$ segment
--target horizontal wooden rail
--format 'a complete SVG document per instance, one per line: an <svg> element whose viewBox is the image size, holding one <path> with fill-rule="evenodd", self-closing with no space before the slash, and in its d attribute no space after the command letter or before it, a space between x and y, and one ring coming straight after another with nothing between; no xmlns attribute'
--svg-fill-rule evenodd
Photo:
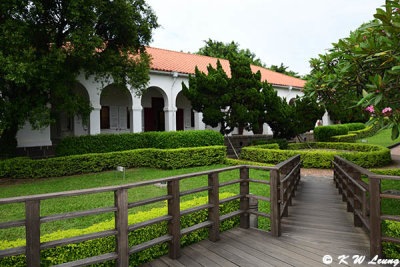
<svg viewBox="0 0 400 267"><path fill-rule="evenodd" d="M27 259L27 266L40 266L40 250L111 236L116 236L116 243L115 252L109 253L57 265L58 266L84 266L111 260L116 260L117 266L127 266L129 262L129 255L165 242L169 243L169 254L172 259L180 256L180 237L203 228L209 228L210 240L215 241L219 240L219 226L220 222L239 216L241 227L245 228L249 226L249 214L270 218L272 232L275 236L280 236L280 206L282 202L280 198L281 173L288 173L288 177L294 180L289 189L293 190L300 177L299 172L300 156L295 156L274 167L242 165L188 174L121 185L26 196L6 198L0 199L0 204L25 203L26 211L26 219L0 223L0 229L25 226L26 230L26 246L0 250L0 258L25 254ZM115 219L115 229L98 232L40 243L40 224L74 218L96 215L104 213L114 213ZM40 205L42 200L102 193L114 193L114 206L51 215L40 217ZM166 200L168 209L167 215L128 225L128 210L134 208ZM128 246L128 233L148 226L157 224L166 221L168 229L168 234L131 247ZM150 198L128 203L128 189L137 188L156 184L157 183L167 183L167 195ZM208 192L208 203L183 210L180 209L180 197L201 192ZM204 210L208 210L208 220L181 230L180 217ZM179 180L208 175L208 185L201 187L183 191L179 190ZM249 202L250 198L270 202L271 214L249 210ZM235 184L240 184L240 194L223 199L219 199L219 188ZM249 194L249 183L255 183L270 186L270 197ZM240 199L240 209L223 215L219 215L219 205ZM270 181L265 180L249 179L249 169L270 171ZM220 183L218 177L220 173L239 169L240 173L240 178Z"/></svg>
<svg viewBox="0 0 400 267"><path fill-rule="evenodd" d="M400 221L400 216L388 215L381 214L381 199L391 199L400 200L400 196L384 193L381 192L381 180L396 180L400 181L400 176L378 175L371 172L349 161L338 156L334 156L333 166L334 168L334 181L338 189L340 194L342 194L343 200L347 202L347 210L354 213L354 226L364 226L369 233L370 243L370 257L377 255L382 258L382 242L391 242L400 244L400 239L392 237L382 237L381 220ZM365 176L368 180L368 184L361 180L361 176ZM368 201L367 194L370 196Z"/></svg>

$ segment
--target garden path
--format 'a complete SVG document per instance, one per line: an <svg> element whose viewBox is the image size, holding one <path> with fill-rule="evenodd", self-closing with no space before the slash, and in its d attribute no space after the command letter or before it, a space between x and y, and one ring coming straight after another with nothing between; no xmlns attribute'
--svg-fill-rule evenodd
<svg viewBox="0 0 400 267"><path fill-rule="evenodd" d="M361 265L351 264L349 260L354 255L369 255L369 239L362 229L353 227L353 219L352 214L346 212L346 205L342 200L335 187L332 178L325 177L303 176L297 192L293 202L293 206L289 207L289 216L284 218L282 222L282 237L276 238L266 232L255 229L245 229L237 228L221 233L221 240L215 243L205 240L182 249L182 256L177 260L171 260L167 255L143 266L339 266L339 255L351 255L347 260L348 264L341 264L340 266L369 266L365 260ZM329 265L323 265L322 260L325 255L330 255L333 259L333 263Z"/></svg>

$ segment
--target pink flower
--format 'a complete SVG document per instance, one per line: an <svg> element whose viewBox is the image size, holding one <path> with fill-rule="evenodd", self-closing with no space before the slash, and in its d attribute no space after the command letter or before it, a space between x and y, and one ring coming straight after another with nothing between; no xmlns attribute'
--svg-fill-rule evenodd
<svg viewBox="0 0 400 267"><path fill-rule="evenodd" d="M374 107L375 106L371 105L369 106L365 109L365 110L371 113L372 113L376 112L374 111Z"/></svg>
<svg viewBox="0 0 400 267"><path fill-rule="evenodd" d="M381 91L377 90L376 89L376 93L379 93Z"/></svg>
<svg viewBox="0 0 400 267"><path fill-rule="evenodd" d="M382 110L382 114L390 113L392 110L390 107L387 107Z"/></svg>
<svg viewBox="0 0 400 267"><path fill-rule="evenodd" d="M382 30L382 33L385 33L385 30Z"/></svg>
<svg viewBox="0 0 400 267"><path fill-rule="evenodd" d="M397 8L396 7L395 12L398 12L399 10L399 8Z"/></svg>
<svg viewBox="0 0 400 267"><path fill-rule="evenodd" d="M364 34L363 39L366 40L367 38L366 34L365 36Z"/></svg>

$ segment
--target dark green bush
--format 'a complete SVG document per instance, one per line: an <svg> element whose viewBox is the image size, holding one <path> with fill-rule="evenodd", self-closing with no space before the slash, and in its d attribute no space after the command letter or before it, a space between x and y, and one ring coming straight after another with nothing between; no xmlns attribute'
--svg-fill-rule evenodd
<svg viewBox="0 0 400 267"><path fill-rule="evenodd" d="M246 160L274 164L284 161L297 154L301 154L303 159L303 164L305 168L330 168L334 155L338 155L353 162L358 165L364 167L383 166L391 162L390 150L381 146L364 144L340 143L318 143L303 143L289 144L288 150L272 149L268 149L256 146L243 148L241 152L241 159ZM332 149L332 151L324 151L321 149ZM351 150L348 153L347 150Z"/></svg>
<svg viewBox="0 0 400 267"><path fill-rule="evenodd" d="M315 127L314 132L314 137L316 141L322 142L326 142L330 141L331 137L334 136L341 135L345 135L347 134L349 130L347 126L341 125L339 124L337 125L321 126Z"/></svg>
<svg viewBox="0 0 400 267"><path fill-rule="evenodd" d="M354 131L361 130L367 127L366 126L364 123L347 123L345 124L341 124L347 127L348 127L349 132L350 131Z"/></svg>
<svg viewBox="0 0 400 267"><path fill-rule="evenodd" d="M285 139L261 139L257 140L253 140L250 144L250 145L255 146L267 144L278 144L280 149L287 149L288 145L288 141Z"/></svg>
<svg viewBox="0 0 400 267"><path fill-rule="evenodd" d="M400 238L400 222L392 221L383 221L382 227L383 235L389 237ZM390 259L400 259L400 245L395 243L389 242L383 242L382 245L383 255L384 253L385 258Z"/></svg>
<svg viewBox="0 0 400 267"><path fill-rule="evenodd" d="M91 135L75 137L68 137L64 139L57 145L56 156L78 155L92 153L101 153L121 151L143 148L154 148L165 149L189 147L198 147L209 146L224 145L224 138L219 132L210 130L204 130L200 131L185 131L163 132L123 133L125 134L107 134Z"/></svg>
<svg viewBox="0 0 400 267"><path fill-rule="evenodd" d="M48 249L41 251L41 266L46 266L58 264L103 254L115 251L115 237L106 237L69 245ZM167 234L167 223L164 222L142 228L129 233L129 246L133 246L156 238ZM113 229L116 223L112 220L99 223L84 229L75 229L60 231L41 237L41 241L44 242L85 234ZM130 266L137 266L152 260L168 253L168 249L167 242L134 254L130 256ZM129 215L129 224L133 224L155 218L166 214L168 209L164 208L157 208L147 211ZM187 215L181 217L181 229L186 228L208 220L208 210L203 210L198 212ZM181 246L187 246L204 239L208 238L208 229L202 229L183 236L181 237ZM26 262L25 255L0 258L0 266L25 266ZM228 202L219 206L221 216L239 209L239 200ZM208 199L206 196L181 203L181 209L186 209L206 204ZM231 229L239 225L239 216L233 218L220 223L220 231ZM16 241L5 241L0 244L0 250L12 247L25 246L25 240L18 240ZM115 266L115 261L104 262L95 266ZM224 193L219 195L221 199L229 197L234 194Z"/></svg>
<svg viewBox="0 0 400 267"><path fill-rule="evenodd" d="M54 177L104 171L114 169L118 166L123 166L128 168L143 167L148 167L166 169L173 169L209 165L224 162L226 155L226 147L222 146L211 146L207 147L184 148L174 149L157 149L151 148L105 153L96 153L52 158L46 159L34 160L27 158L17 158L0 161L0 177L27 178Z"/></svg>

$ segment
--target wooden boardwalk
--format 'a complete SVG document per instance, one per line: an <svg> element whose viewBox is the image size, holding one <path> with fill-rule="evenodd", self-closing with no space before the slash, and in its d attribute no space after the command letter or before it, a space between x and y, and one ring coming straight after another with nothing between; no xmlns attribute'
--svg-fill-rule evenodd
<svg viewBox="0 0 400 267"><path fill-rule="evenodd" d="M327 266L322 263L323 255L332 255L333 263L328 266L345 266L346 264L339 264L338 255L349 255L347 266L367 266L367 259L361 264L352 265L351 256L356 255L369 255L369 239L362 229L353 227L353 214L346 212L346 205L342 200L335 187L332 178L302 177L296 196L293 200L293 204L289 209L289 216L282 219L282 236L278 238L272 237L269 233L255 229L245 229L237 228L221 233L221 240L216 243L206 240L182 249L182 256L177 260L171 260L167 255L143 266L270 266Z"/></svg>

